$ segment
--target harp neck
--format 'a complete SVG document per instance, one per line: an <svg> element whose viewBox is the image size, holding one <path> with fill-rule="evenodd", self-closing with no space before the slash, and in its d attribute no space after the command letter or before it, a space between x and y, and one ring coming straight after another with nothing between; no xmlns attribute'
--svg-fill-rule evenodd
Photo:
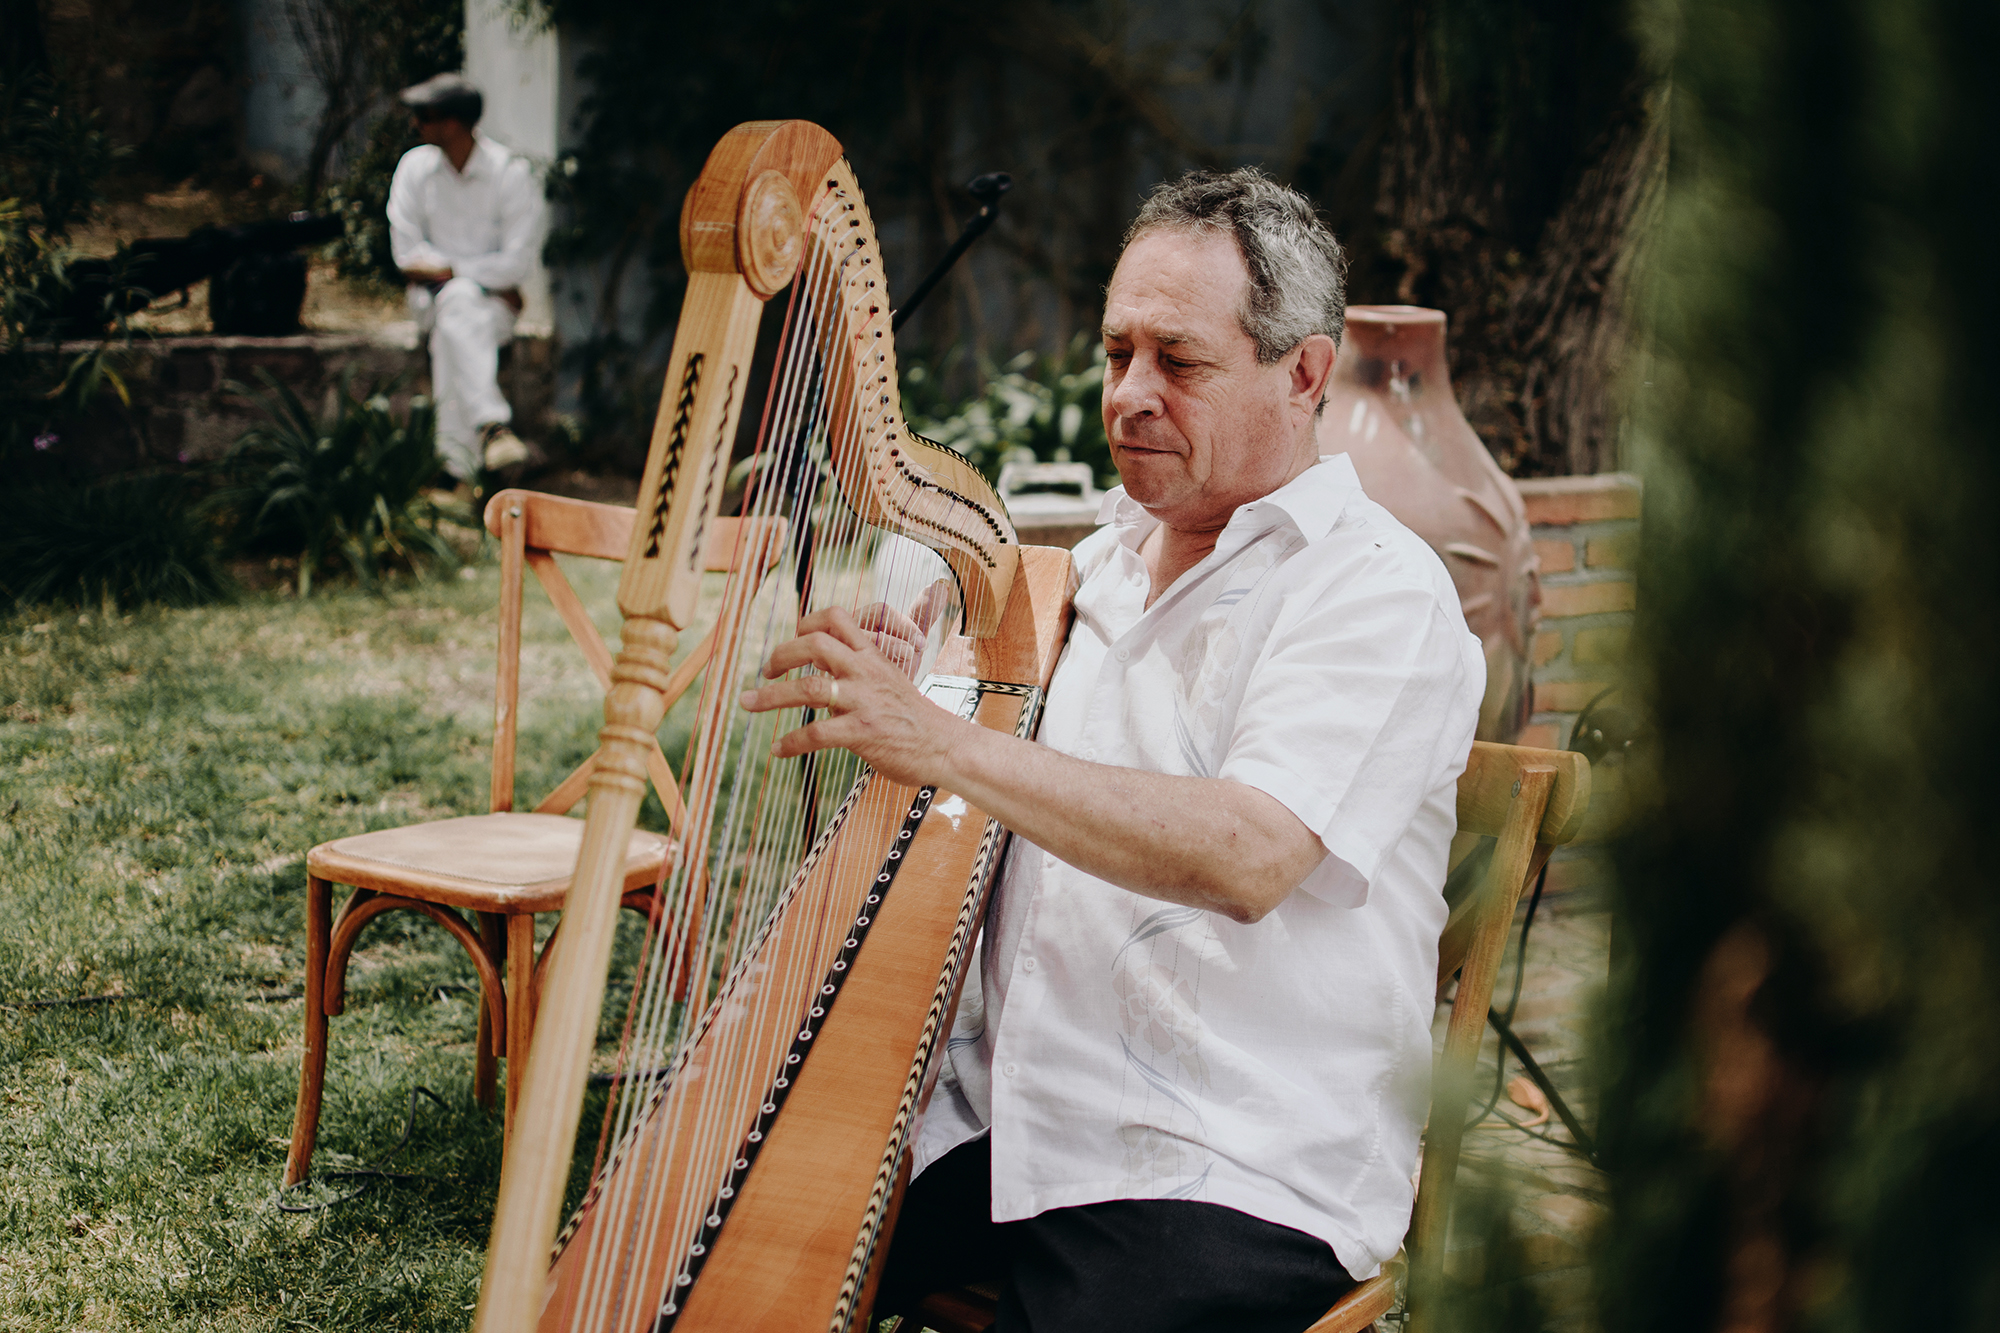
<svg viewBox="0 0 2000 1333"><path fill-rule="evenodd" d="M960 588L967 634L980 639L996 633L1018 563L1018 541L1000 498L966 458L912 433L902 417L888 287L872 217L837 141L808 122L750 122L724 136L686 198L681 236L689 283L640 493L640 515L619 596L622 611L686 627L699 594L702 540L716 510L743 402L762 304L798 276L819 304L809 337L791 345L790 353L821 358L830 402L828 445L843 501L864 522L914 539L942 555Z"/></svg>

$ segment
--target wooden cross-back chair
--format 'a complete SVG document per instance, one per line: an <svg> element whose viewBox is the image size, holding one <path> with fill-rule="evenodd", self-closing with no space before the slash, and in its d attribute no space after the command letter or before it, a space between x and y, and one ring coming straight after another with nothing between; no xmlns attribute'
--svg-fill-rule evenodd
<svg viewBox="0 0 2000 1333"><path fill-rule="evenodd" d="M535 918L564 906L581 843L583 822L565 816L582 798L603 751L594 752L529 813L514 810L524 575L532 570L603 688L611 687L612 653L555 559L557 553L621 561L627 553L635 510L510 488L491 497L484 518L501 547L501 583L490 813L380 830L322 843L308 853L306 1032L298 1101L284 1179L288 1187L308 1177L317 1134L327 1053L328 1018L343 1012L345 973L358 937L367 922L388 911L416 911L443 926L470 955L482 983L475 1062L475 1097L488 1108L495 1100L498 1061L507 1060L506 1133L510 1134L541 983L556 939L552 935L536 962ZM783 526L779 521L719 519L703 543L706 568L725 573L747 563L761 579L778 553ZM651 914L657 888L676 851L671 838L636 829L628 841L621 902L629 909ZM671 768L655 741L647 761L647 772L677 834L686 813ZM675 669L666 689L669 706L699 677L712 652L713 635L703 637ZM336 915L330 903L335 883L354 890Z"/></svg>
<svg viewBox="0 0 2000 1333"><path fill-rule="evenodd" d="M1380 1274L1355 1286L1306 1333L1363 1333L1407 1294L1412 1333L1434 1326L1453 1186L1478 1055L1492 995L1518 899L1556 847L1575 839L1583 825L1591 791L1588 761L1577 753L1475 742L1457 789L1458 831L1496 839L1482 879L1452 911L1440 942L1439 983L1460 976L1445 1041L1436 1061L1431 1106L1412 1221L1406 1240L1408 1263L1399 1255ZM983 1333L994 1324L996 1305L991 1290L963 1289L930 1297L923 1305L920 1323L941 1333Z"/></svg>

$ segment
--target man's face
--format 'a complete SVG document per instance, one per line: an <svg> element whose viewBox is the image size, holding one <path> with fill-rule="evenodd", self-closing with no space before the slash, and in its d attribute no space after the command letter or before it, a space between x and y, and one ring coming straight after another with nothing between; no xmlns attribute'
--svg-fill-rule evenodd
<svg viewBox="0 0 2000 1333"><path fill-rule="evenodd" d="M422 141L432 145L443 146L457 133L462 132L460 122L450 117L426 117L422 115L413 115L415 129Z"/></svg>
<svg viewBox="0 0 2000 1333"><path fill-rule="evenodd" d="M1298 384L1299 349L1268 366L1257 365L1255 343L1240 325L1249 287L1248 271L1234 237L1225 232L1194 232L1163 228L1144 233L1125 250L1107 291L1103 335L1108 360L1101 407L1112 455L1128 494L1156 518L1175 529L1218 530L1238 506L1276 490L1310 463L1301 438L1309 442L1313 402Z"/></svg>

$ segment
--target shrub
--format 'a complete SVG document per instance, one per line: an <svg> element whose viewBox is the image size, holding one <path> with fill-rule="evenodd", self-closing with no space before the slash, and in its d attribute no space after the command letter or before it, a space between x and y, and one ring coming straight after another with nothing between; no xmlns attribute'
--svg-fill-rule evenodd
<svg viewBox="0 0 2000 1333"><path fill-rule="evenodd" d="M916 431L963 454L991 478L1016 450L1029 450L1039 461L1086 462L1103 485L1115 484L1116 478L1103 428L1100 404L1105 363L1102 349L1080 334L1062 357L1038 357L1032 352L1021 353L996 373L989 366L981 392L957 405L941 401L933 388L943 379L943 371L913 363L903 375L907 416Z"/></svg>
<svg viewBox="0 0 2000 1333"><path fill-rule="evenodd" d="M228 481L218 501L232 517L237 539L247 548L298 555L300 596L308 595L315 576L338 559L364 587L372 587L389 568L415 569L429 561L456 562L452 550L437 530L445 517L470 525L470 515L450 514L425 493L441 468L434 444L434 411L428 399L412 398L406 419L398 421L385 392L378 388L358 398L347 376L334 395L334 413L323 421L307 410L290 388L260 369L267 394L233 383L229 387L258 401L272 420L243 434L221 465Z"/></svg>
<svg viewBox="0 0 2000 1333"><path fill-rule="evenodd" d="M86 607L106 602L128 606L148 602L189 605L216 600L232 589L221 563L219 535L189 478L132 474L81 487L45 487L20 494L0 535L0 593L17 606L56 602Z"/></svg>
<svg viewBox="0 0 2000 1333"><path fill-rule="evenodd" d="M344 220L344 235L328 247L343 277L376 282L401 290L402 278L391 254L386 204L393 171L404 153L419 143L407 114L399 109L381 114L369 126L365 144L349 159L342 175L325 189L320 204L327 211L336 213Z"/></svg>

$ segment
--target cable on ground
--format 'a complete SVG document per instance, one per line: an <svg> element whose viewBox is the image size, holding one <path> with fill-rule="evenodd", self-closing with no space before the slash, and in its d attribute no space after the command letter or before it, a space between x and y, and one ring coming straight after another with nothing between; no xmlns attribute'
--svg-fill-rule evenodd
<svg viewBox="0 0 2000 1333"><path fill-rule="evenodd" d="M423 1085L412 1088L408 1114L402 1133L395 1144L374 1163L366 1167L322 1172L317 1178L324 1181L343 1180L363 1180L365 1184L337 1198L322 1203L294 1204L285 1202L281 1194L276 1204L279 1211L289 1213L308 1213L326 1210L360 1197L381 1180L413 1180L422 1178L414 1173L395 1173L381 1169L409 1143L415 1127L419 1096L427 1097L449 1114L450 1106L437 1094ZM309 1185L314 1178L310 1177L289 1188L298 1189Z"/></svg>

